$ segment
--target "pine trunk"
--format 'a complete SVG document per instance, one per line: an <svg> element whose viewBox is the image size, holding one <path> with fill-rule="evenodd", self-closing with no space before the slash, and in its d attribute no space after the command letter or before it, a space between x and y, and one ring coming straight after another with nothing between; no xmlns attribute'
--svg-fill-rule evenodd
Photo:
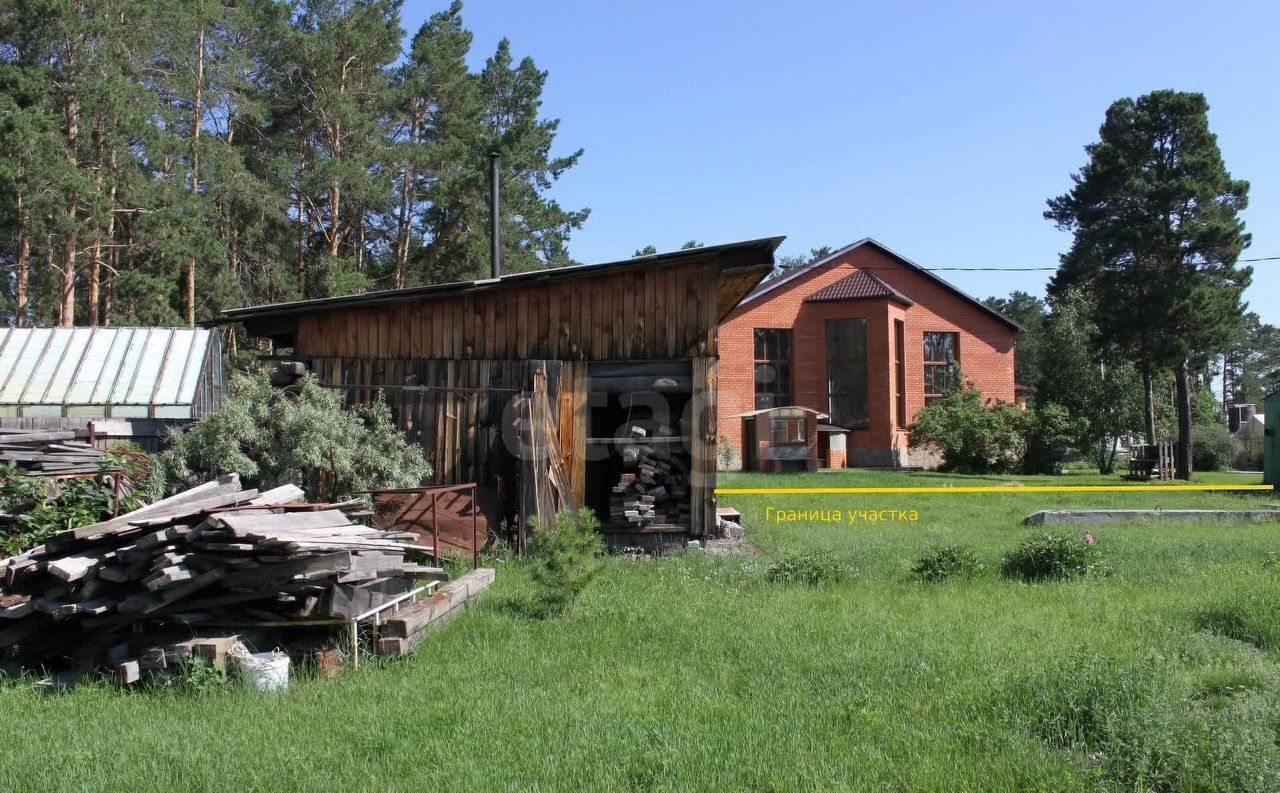
<svg viewBox="0 0 1280 793"><path fill-rule="evenodd" d="M405 273L412 229L412 220L415 203L415 194L416 170L412 162L406 161L402 170L402 184L400 210L397 226L397 235L394 272L394 288L403 288L405 281ZM415 111L410 123L409 143L417 145L419 121Z"/></svg>
<svg viewBox="0 0 1280 793"><path fill-rule="evenodd" d="M1144 429L1146 436L1146 443L1151 444L1156 443L1155 419L1153 387L1153 377L1149 366L1144 366L1143 371L1144 406Z"/></svg>
<svg viewBox="0 0 1280 793"><path fill-rule="evenodd" d="M29 261L31 244L29 227L23 204L23 198L22 191L17 191L16 202L18 225L17 235L16 276L16 323L18 327L26 327L28 320L30 266Z"/></svg>
<svg viewBox="0 0 1280 793"><path fill-rule="evenodd" d="M59 325L63 327L74 326L76 249L77 245L76 223L78 211L76 190L72 188L68 190L66 210L67 232L64 241L61 275L61 296L59 318ZM64 89L63 109L68 163L72 171L78 168L77 152L79 111L78 99L74 92L76 61L74 46L68 44L66 56L67 85ZM77 11L82 10L82 4L76 3Z"/></svg>
<svg viewBox="0 0 1280 793"><path fill-rule="evenodd" d="M74 226L77 210L75 193L72 191L67 210L67 218L72 225L64 240L63 257L61 271L61 299L59 317L59 325L63 327L72 327L74 323L75 299L75 274L77 236Z"/></svg>
<svg viewBox="0 0 1280 793"><path fill-rule="evenodd" d="M192 149L191 164L190 192L194 199L198 192L199 178L199 144L202 122L202 103L205 51L205 30L203 26L199 29L196 58L196 80L193 105ZM196 262L193 256L187 262L186 293L186 314L188 327L195 328L196 280Z"/></svg>
<svg viewBox="0 0 1280 793"><path fill-rule="evenodd" d="M296 207L298 223L298 252L295 273L296 287L299 299L306 299L305 285L306 235L304 181L306 162L306 139L300 137L299 144L298 184L297 188Z"/></svg>
<svg viewBox="0 0 1280 793"><path fill-rule="evenodd" d="M1175 461L1176 477L1181 480L1191 480L1192 471L1191 426L1191 403L1190 374L1187 363L1184 359L1175 367L1176 392L1178 419L1178 442Z"/></svg>

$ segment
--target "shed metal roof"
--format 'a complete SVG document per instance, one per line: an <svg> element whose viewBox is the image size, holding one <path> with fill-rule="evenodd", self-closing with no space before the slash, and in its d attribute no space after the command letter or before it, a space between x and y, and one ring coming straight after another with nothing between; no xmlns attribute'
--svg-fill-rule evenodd
<svg viewBox="0 0 1280 793"><path fill-rule="evenodd" d="M175 418L189 418L213 332L209 329L120 327L116 328L0 328L0 416L101 416Z"/></svg>

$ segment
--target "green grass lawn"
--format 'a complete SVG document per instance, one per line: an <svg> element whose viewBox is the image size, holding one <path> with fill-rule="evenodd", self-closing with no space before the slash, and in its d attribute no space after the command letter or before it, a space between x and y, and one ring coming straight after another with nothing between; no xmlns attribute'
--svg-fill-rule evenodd
<svg viewBox="0 0 1280 793"><path fill-rule="evenodd" d="M603 575L566 617L534 622L509 606L529 585L516 564L499 563L498 582L483 606L469 611L408 659L353 671L334 682L304 680L280 696L259 696L233 689L197 696L93 686L65 695L43 695L24 682L0 687L0 741L6 790L638 790L1238 790L1275 790L1280 769L1280 569L1263 564L1280 546L1277 525L1136 524L1092 529L1115 571L1105 578L1033 585L999 577L999 556L1030 533L1020 518L1036 509L1071 507L1247 507L1277 500L1273 496L1134 492L1006 495L728 496L721 500L741 509L758 557L683 556L656 560L610 559ZM840 472L780 477L724 475L725 487L1001 483L1116 484L1116 477L990 477ZM847 582L819 588L769 583L764 571L780 555L820 549L857 571ZM930 585L913 580L907 569L925 545L960 542L973 547L987 567L974 579ZM918 522L767 523L768 509L917 510ZM1214 480L1250 483L1258 476L1216 475Z"/></svg>

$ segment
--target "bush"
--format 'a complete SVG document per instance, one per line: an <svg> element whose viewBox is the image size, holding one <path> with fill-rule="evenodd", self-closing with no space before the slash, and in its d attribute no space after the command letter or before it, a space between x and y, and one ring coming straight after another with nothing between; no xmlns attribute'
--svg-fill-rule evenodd
<svg viewBox="0 0 1280 793"><path fill-rule="evenodd" d="M1193 470L1202 471L1214 471L1228 469L1234 464L1241 451L1240 441L1232 435L1225 426L1215 424L1198 424L1192 427L1191 436Z"/></svg>
<svg viewBox="0 0 1280 793"><path fill-rule="evenodd" d="M273 389L266 373L234 376L229 396L220 407L189 427L171 434L168 450L153 458L147 485L153 497L161 497L228 473L238 473L246 485L264 489L298 481L312 500L336 501L348 498L354 490L416 486L432 472L418 445L408 443L392 422L390 409L381 401L344 410L339 394L322 386L310 373L289 389Z"/></svg>
<svg viewBox="0 0 1280 793"><path fill-rule="evenodd" d="M1060 474L1064 471L1061 460L1064 450L1069 448L1076 426L1065 407L1052 403L1038 403L1032 408L1028 408L1022 418L1025 441L1020 470L1024 474Z"/></svg>
<svg viewBox="0 0 1280 793"><path fill-rule="evenodd" d="M966 545L938 545L928 548L922 556L918 558L912 567L911 572L926 581L939 582L955 577L966 577L974 575L982 569L975 552Z"/></svg>
<svg viewBox="0 0 1280 793"><path fill-rule="evenodd" d="M557 514L554 523L547 528L534 523L528 547L530 576L537 590L531 610L534 616L542 618L559 615L566 611L601 571L602 565L599 558L605 550L597 519L591 510L583 509L575 512L566 510Z"/></svg>
<svg viewBox="0 0 1280 793"><path fill-rule="evenodd" d="M800 584L811 586L821 586L838 583L850 577L852 573L850 567L826 551L811 551L797 554L790 554L772 562L766 570L766 579L773 583Z"/></svg>
<svg viewBox="0 0 1280 793"><path fill-rule="evenodd" d="M1110 569L1091 535L1077 536L1068 536L1045 533L1030 536L1019 546L1002 557L1001 573L1005 576L1031 582L1052 579L1063 579L1107 573Z"/></svg>
<svg viewBox="0 0 1280 793"><path fill-rule="evenodd" d="M719 470L725 471L730 470L736 470L739 466L740 457L737 451L733 446L729 437L722 434L717 439L716 455Z"/></svg>
<svg viewBox="0 0 1280 793"><path fill-rule="evenodd" d="M974 388L965 388L938 399L919 413L916 422L909 428L909 441L912 446L933 446L942 454L943 469L970 472L993 472L1013 470L1020 464L1023 453L1026 418L1020 408L1007 404L984 405L981 393Z"/></svg>
<svg viewBox="0 0 1280 793"><path fill-rule="evenodd" d="M56 480L26 476L14 466L0 463L0 512L12 515L12 519L0 522L0 558L17 554L41 544L48 537L60 531L89 525L111 517L115 511L115 492L111 481L103 477ZM136 504L125 498L120 506L122 513L134 509Z"/></svg>

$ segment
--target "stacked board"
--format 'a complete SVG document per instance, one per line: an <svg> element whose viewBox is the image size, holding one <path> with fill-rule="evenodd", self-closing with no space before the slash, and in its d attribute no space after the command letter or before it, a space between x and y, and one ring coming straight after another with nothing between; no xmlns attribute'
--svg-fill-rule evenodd
<svg viewBox="0 0 1280 793"><path fill-rule="evenodd" d="M0 463L7 463L15 466L26 476L54 476L97 473L101 471L105 453L85 440L89 435L88 430L61 430L32 432L25 430L0 429Z"/></svg>
<svg viewBox="0 0 1280 793"><path fill-rule="evenodd" d="M687 527L690 518L687 466L685 462L687 454L674 428L663 425L646 426L634 422L626 428L624 438L616 443L622 463L622 473L611 491L610 523L637 531L666 527Z"/></svg>
<svg viewBox="0 0 1280 793"><path fill-rule="evenodd" d="M242 487L231 475L112 520L55 534L42 546L0 562L0 660L21 667L103 667L135 669L139 659L172 640L173 636L215 635L222 629L255 630L259 643L287 646L289 628L315 628L324 633L412 590L420 579L445 580L444 571L415 562L433 549L412 542L413 536L354 524L340 506L299 504L303 492L291 485L263 493Z"/></svg>

